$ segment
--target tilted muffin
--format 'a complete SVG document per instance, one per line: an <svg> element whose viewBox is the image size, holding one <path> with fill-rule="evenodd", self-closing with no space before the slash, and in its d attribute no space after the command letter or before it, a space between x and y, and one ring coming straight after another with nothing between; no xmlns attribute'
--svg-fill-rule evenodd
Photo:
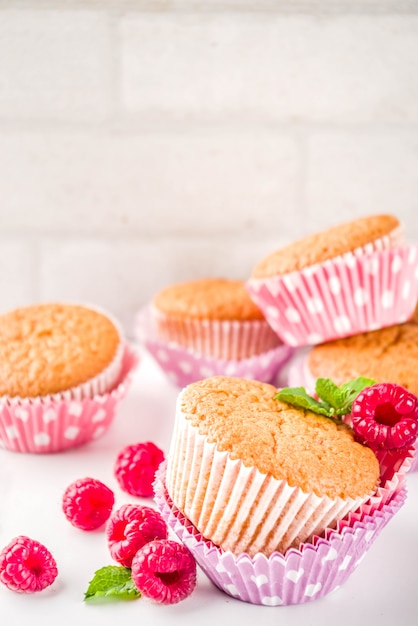
<svg viewBox="0 0 418 626"><path fill-rule="evenodd" d="M0 315L0 445L12 451L44 453L55 452L79 445L99 436L107 429L113 418L116 405L125 393L131 372L138 360L125 341L118 324L108 314L87 306L58 303L44 303L19 308Z"/></svg>
<svg viewBox="0 0 418 626"><path fill-rule="evenodd" d="M308 540L356 509L371 496L379 483L379 464L375 455L370 449L356 442L350 428L346 425L289 405L274 399L277 389L269 384L228 377L212 377L188 386L179 395L173 436L168 457L166 483L167 491L174 504L192 523L205 538L236 555L244 552L251 556L258 553L268 556L277 551L283 552Z"/></svg>
<svg viewBox="0 0 418 626"><path fill-rule="evenodd" d="M151 311L157 335L162 340L175 343L198 353L221 359L241 359L267 351L282 343L266 321L262 312L250 298L243 281L220 278L206 278L182 282L167 286L155 295L151 304Z"/></svg>
<svg viewBox="0 0 418 626"><path fill-rule="evenodd" d="M413 314L418 294L418 283L415 275L418 264L418 245L403 243L403 229L398 219L391 215L370 215L309 235L271 253L256 264L246 285L251 297L262 310L270 324L284 341L292 345L311 345L406 321Z"/></svg>

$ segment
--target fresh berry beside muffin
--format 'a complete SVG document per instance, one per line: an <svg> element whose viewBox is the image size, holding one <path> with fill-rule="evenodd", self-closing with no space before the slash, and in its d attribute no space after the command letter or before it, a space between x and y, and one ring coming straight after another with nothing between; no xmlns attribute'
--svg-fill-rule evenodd
<svg viewBox="0 0 418 626"><path fill-rule="evenodd" d="M165 288L154 296L151 307L157 333L162 340L175 343L197 352L219 359L242 359L264 352L279 345L280 341L265 319L261 311L250 298L243 281L217 278L207 278L178 283Z"/></svg>
<svg viewBox="0 0 418 626"><path fill-rule="evenodd" d="M299 388L277 390L273 385L227 377L214 377L189 385L179 395L172 439L167 460L158 471L155 483L155 501L171 528L192 552L203 570L215 584L234 597L253 603L272 605L301 603L324 596L345 581L381 530L405 501L405 475L412 457L411 446L418 432L418 398L399 386L375 385L370 379L357 379L339 387L330 381L322 381L321 394L314 398ZM390 424L382 421L382 411L391 414ZM354 431L345 419L351 413Z"/></svg>
<svg viewBox="0 0 418 626"><path fill-rule="evenodd" d="M371 215L353 221L341 224L320 232L309 235L269 254L255 265L246 286L255 303L261 308L267 320L284 342L294 345L311 345L406 321L413 314L418 294L418 245L403 243L403 229L398 219L391 215Z"/></svg>
<svg viewBox="0 0 418 626"><path fill-rule="evenodd" d="M51 452L78 445L100 434L106 429L112 419L115 405L125 387L120 384L134 365L135 357L128 348L118 324L107 314L86 306L60 303L45 303L18 308L0 315L0 443L10 450L37 452Z"/></svg>

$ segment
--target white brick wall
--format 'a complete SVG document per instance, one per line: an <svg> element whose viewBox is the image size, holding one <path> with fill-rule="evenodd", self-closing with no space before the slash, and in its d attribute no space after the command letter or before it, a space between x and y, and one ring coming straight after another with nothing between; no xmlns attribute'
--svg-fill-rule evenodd
<svg viewBox="0 0 418 626"><path fill-rule="evenodd" d="M121 319L130 335L135 313L157 289L173 281L215 274L245 278L258 258L286 241L344 219L378 211L396 212L406 223L410 240L418 237L418 4L412 1L270 0L201 0L164 2L160 0L0 0L0 310L39 300L60 299L90 302L107 308Z"/></svg>

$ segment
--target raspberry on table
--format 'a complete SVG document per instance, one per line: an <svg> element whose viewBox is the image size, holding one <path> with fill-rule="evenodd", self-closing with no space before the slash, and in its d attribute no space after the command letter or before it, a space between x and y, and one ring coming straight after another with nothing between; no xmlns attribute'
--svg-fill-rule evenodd
<svg viewBox="0 0 418 626"><path fill-rule="evenodd" d="M114 469L115 476L121 488L128 493L135 496L144 497L151 497L153 494L153 482L155 477L155 473L161 463L164 459L164 452L152 442L145 442L126 446L121 450L117 456Z"/></svg>
<svg viewBox="0 0 418 626"><path fill-rule="evenodd" d="M98 528L104 524L108 519L111 513L115 500L113 491L100 481L94 478L86 477L75 481L68 486L63 494L62 503L62 508L65 515L72 525L83 530L93 530Z"/></svg>
<svg viewBox="0 0 418 626"><path fill-rule="evenodd" d="M9 544L0 552L0 581L11 590L18 592L22 592L31 593L41 591L52 584L58 575L58 571L56 562L49 550L42 544L24 535L20 535L11 540Z"/></svg>
<svg viewBox="0 0 418 626"><path fill-rule="evenodd" d="M106 533L109 547L112 558L123 566L129 568L131 567L132 560L137 551L144 545L149 542L156 539L166 539L168 535L168 529L166 524L159 512L152 508L146 506L127 504L112 513L106 525Z"/></svg>
<svg viewBox="0 0 418 626"><path fill-rule="evenodd" d="M353 427L356 433L369 447L377 449L396 450L412 447L418 435L418 398L402 386L392 383L378 383L364 389L353 402L351 415Z"/></svg>
<svg viewBox="0 0 418 626"><path fill-rule="evenodd" d="M132 579L136 586L143 596L151 599L160 604L172 604L180 602L189 596L195 588L197 579L196 562L190 552L184 545L169 539L151 541L138 550L132 561Z"/></svg>

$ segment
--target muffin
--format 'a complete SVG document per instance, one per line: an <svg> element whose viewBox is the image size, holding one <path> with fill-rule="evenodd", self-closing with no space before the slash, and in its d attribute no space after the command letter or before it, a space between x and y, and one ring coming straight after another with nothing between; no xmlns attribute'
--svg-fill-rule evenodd
<svg viewBox="0 0 418 626"><path fill-rule="evenodd" d="M18 308L0 315L0 441L4 447L15 451L47 452L56 451L77 445L101 434L111 422L115 406L126 386L126 382L118 389L134 365L135 357L127 347L118 324L107 314L86 306L57 303L46 303Z"/></svg>
<svg viewBox="0 0 418 626"><path fill-rule="evenodd" d="M281 343L277 336L266 321L262 312L251 299L245 288L244 281L217 278L205 278L179 283L169 286L157 293L152 300L151 307L157 335L162 340L175 343L198 353L220 359L237 360L255 355L276 347Z"/></svg>
<svg viewBox="0 0 418 626"><path fill-rule="evenodd" d="M359 507L375 492L379 481L379 463L374 453L367 447L356 442L351 429L344 424L294 407L274 399L277 389L270 384L227 377L212 377L186 387L179 396L173 437L168 458L166 483L167 491L174 504L207 539L236 555L244 552L251 556L260 552L268 557L275 551L283 552L308 540Z"/></svg>
<svg viewBox="0 0 418 626"><path fill-rule="evenodd" d="M403 322L410 318L414 310L418 294L418 250L416 245L402 242L402 227L398 219L391 215L370 215L305 237L275 251L259 261L253 269L246 286L255 303L259 306L272 327L284 342L294 346L311 345Z"/></svg>
<svg viewBox="0 0 418 626"><path fill-rule="evenodd" d="M260 310L254 303L247 292L243 281L215 278L188 281L171 285L157 293L150 304L137 313L135 324L135 336L157 362L167 377L180 389L191 383L213 375L228 375L270 382L274 380L293 353L293 348L283 343L269 325Z"/></svg>
<svg viewBox="0 0 418 626"><path fill-rule="evenodd" d="M396 449L391 439L383 447L373 434L373 447L360 442L360 433L365 432L364 419L378 428L381 437L385 432L377 418L381 403L386 403L386 390L378 386L364 389L353 403L351 415L355 430L342 421L322 416L277 400L277 388L260 382L224 377L213 377L186 387L179 395L173 434L167 458L157 471L154 487L156 505L171 529L188 548L211 581L229 595L247 602L272 606L304 603L323 597L345 582L381 531L403 505L406 497L405 475L410 466L413 437L409 428L410 416L414 421L415 438L418 431L418 398L397 387L393 402L406 401L410 403L409 417L398 413L393 429L402 434ZM369 411L371 392L374 399L375 414L363 413L363 407Z"/></svg>

